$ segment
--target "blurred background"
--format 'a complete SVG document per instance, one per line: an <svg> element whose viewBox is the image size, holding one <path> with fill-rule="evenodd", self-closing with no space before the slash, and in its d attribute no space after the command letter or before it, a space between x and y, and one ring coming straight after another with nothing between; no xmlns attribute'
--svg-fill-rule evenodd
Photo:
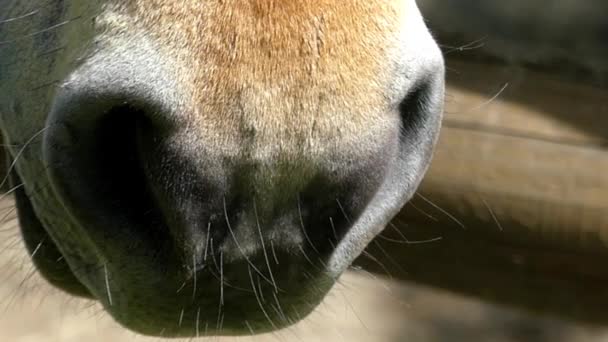
<svg viewBox="0 0 608 342"><path fill-rule="evenodd" d="M248 341L569 341L608 341L608 98L608 0L418 0L419 5L447 59L447 91L445 121L433 164L418 194L372 244L314 314L292 329L261 337L241 339ZM117 341L148 340L117 327L96 304L70 298L48 287L35 273L22 248L10 198L1 197L0 214L0 341Z"/></svg>

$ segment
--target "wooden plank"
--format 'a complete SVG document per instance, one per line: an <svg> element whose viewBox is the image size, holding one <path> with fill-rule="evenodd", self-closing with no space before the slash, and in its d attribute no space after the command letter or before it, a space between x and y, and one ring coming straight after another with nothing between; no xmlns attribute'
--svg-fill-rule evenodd
<svg viewBox="0 0 608 342"><path fill-rule="evenodd" d="M473 296L550 314L600 324L608 324L608 227L608 99L605 90L566 81L529 71L509 76L509 67L459 63L457 69L462 80L452 82L448 88L446 121L432 165L417 195L398 216L384 234L371 245L368 252L375 256L375 261L364 256L357 262L378 273L390 273L397 278L428 284ZM496 97L487 89L503 89L500 85L514 78L518 80L510 91L506 90Z"/></svg>
<svg viewBox="0 0 608 342"><path fill-rule="evenodd" d="M608 73L608 25L604 15L608 12L608 2L601 0L570 1L566 0L546 1L512 0L508 1L500 0L467 1L457 0L418 0L417 2L429 26L448 56L463 56L468 59L478 56L485 56L516 64L541 66L545 68L550 68L557 73L585 71L600 79L606 84Z"/></svg>
<svg viewBox="0 0 608 342"><path fill-rule="evenodd" d="M464 127L476 130L507 134L533 139L560 142L566 145L580 145L600 147L608 147L608 89L595 86L562 77L511 65L488 63L473 63L456 60L448 60L448 85L447 90L445 127Z"/></svg>

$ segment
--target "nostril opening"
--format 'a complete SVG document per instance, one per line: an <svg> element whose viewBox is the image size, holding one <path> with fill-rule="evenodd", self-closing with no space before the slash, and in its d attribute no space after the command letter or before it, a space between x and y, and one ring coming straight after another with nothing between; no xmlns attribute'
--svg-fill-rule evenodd
<svg viewBox="0 0 608 342"><path fill-rule="evenodd" d="M402 136L407 136L412 132L417 131L421 125L422 126L425 121L425 114L428 114L425 108L428 101L427 94L429 91L429 87L427 83L422 83L415 86L402 101L399 105L399 112L401 116L402 128Z"/></svg>
<svg viewBox="0 0 608 342"><path fill-rule="evenodd" d="M91 137L91 147L90 151L93 165L88 166L99 171L99 182L112 189L109 193L115 202L125 209L131 209L135 212L143 212L150 203L142 163L138 137L145 124L145 117L141 111L127 106L114 108L104 117L100 121Z"/></svg>
<svg viewBox="0 0 608 342"><path fill-rule="evenodd" d="M49 171L54 188L58 192L66 207L90 234L99 234L97 238L116 240L128 236L131 243L143 243L156 245L158 250L166 250L168 240L163 217L154 200L144 171L141 151L144 147L140 138L145 131L154 130L145 111L130 105L120 105L96 113L93 106L85 106L91 113L82 112L82 109L66 108L71 111L53 113L57 120L52 125L46 138L45 157L49 165Z"/></svg>
<svg viewBox="0 0 608 342"><path fill-rule="evenodd" d="M401 133L400 137L403 155L416 155L420 152L428 155L438 134L443 114L444 86L443 73L433 73L418 81L412 86L407 95L399 105L399 112L401 120ZM426 147L424 151L420 150L421 147Z"/></svg>
<svg viewBox="0 0 608 342"><path fill-rule="evenodd" d="M151 227L163 226L160 210L154 200L144 168L144 160L142 160L142 148L152 148L146 145L151 142L141 140L142 135L153 136L153 128L145 112L132 106L125 105L111 109L99 122L91 137L91 163L88 167L98 174L97 185L103 189L104 200L116 211L129 216L130 221L139 223L130 227L143 229L140 235L150 235L155 230Z"/></svg>

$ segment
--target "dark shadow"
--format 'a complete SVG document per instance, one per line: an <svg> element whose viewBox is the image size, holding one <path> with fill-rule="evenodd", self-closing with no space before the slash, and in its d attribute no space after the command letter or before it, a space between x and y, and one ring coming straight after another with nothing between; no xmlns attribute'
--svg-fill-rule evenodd
<svg viewBox="0 0 608 342"><path fill-rule="evenodd" d="M601 139L603 147L608 146L608 47L608 21L604 19L608 10L608 2L601 0L572 1L526 0L503 1L497 0L421 0L419 4L428 24L440 43L447 58L448 71L447 78L450 85L483 94L490 98L506 84L510 85L500 95L501 100L516 102L535 108ZM539 91L553 96L537 96ZM461 61L476 62L474 66Z"/></svg>
<svg viewBox="0 0 608 342"><path fill-rule="evenodd" d="M511 64L525 65L529 64L547 67L551 66L563 73L567 70L576 70L590 74L603 75L605 82L608 71L608 23L605 19L605 13L608 13L608 2L601 0L583 0L579 1L557 0L514 0L510 1L492 0L418 0L423 16L449 56L470 53L498 59Z"/></svg>
<svg viewBox="0 0 608 342"><path fill-rule="evenodd" d="M589 138L596 141L596 147L608 148L608 91L608 87L603 88L579 79L573 79L558 73L549 73L533 70L527 67L487 61L466 62L461 58L449 58L446 63L448 68L447 79L449 86L467 90L480 94L489 99L496 95L500 100L524 105L538 110L547 115L587 132ZM446 117L446 126L450 125L449 111ZM449 90L447 101L451 100Z"/></svg>

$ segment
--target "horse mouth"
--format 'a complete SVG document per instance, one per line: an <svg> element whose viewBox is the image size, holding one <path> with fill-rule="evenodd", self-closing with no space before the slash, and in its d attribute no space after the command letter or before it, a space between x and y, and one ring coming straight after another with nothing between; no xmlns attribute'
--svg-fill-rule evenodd
<svg viewBox="0 0 608 342"><path fill-rule="evenodd" d="M29 199L23 187L18 187L13 192L19 220L19 225L24 243L32 261L42 276L52 285L72 295L92 299L95 298L91 293L76 277L68 264L66 259L50 236L49 236L35 212ZM13 171L10 176L12 184L21 184L18 175Z"/></svg>
<svg viewBox="0 0 608 342"><path fill-rule="evenodd" d="M335 279L324 272L323 261L311 261L309 256L302 258L278 250L265 253L252 254L245 260L226 260L221 252L209 250L205 256L206 262L189 265L159 265L160 271L124 277L118 277L115 273L123 268L125 273L137 273L138 268L123 266L130 262L124 255L116 262L101 265L85 261L79 253L64 252L54 241L32 207L32 203L23 189L15 189L15 197L23 239L31 258L39 272L49 283L71 295L99 301L110 314L121 324L130 329L146 335L181 337L256 334L276 330L294 324L314 310L332 286ZM13 181L18 182L18 175L12 174ZM101 288L93 284L102 283ZM302 252L312 254L312 250Z"/></svg>

